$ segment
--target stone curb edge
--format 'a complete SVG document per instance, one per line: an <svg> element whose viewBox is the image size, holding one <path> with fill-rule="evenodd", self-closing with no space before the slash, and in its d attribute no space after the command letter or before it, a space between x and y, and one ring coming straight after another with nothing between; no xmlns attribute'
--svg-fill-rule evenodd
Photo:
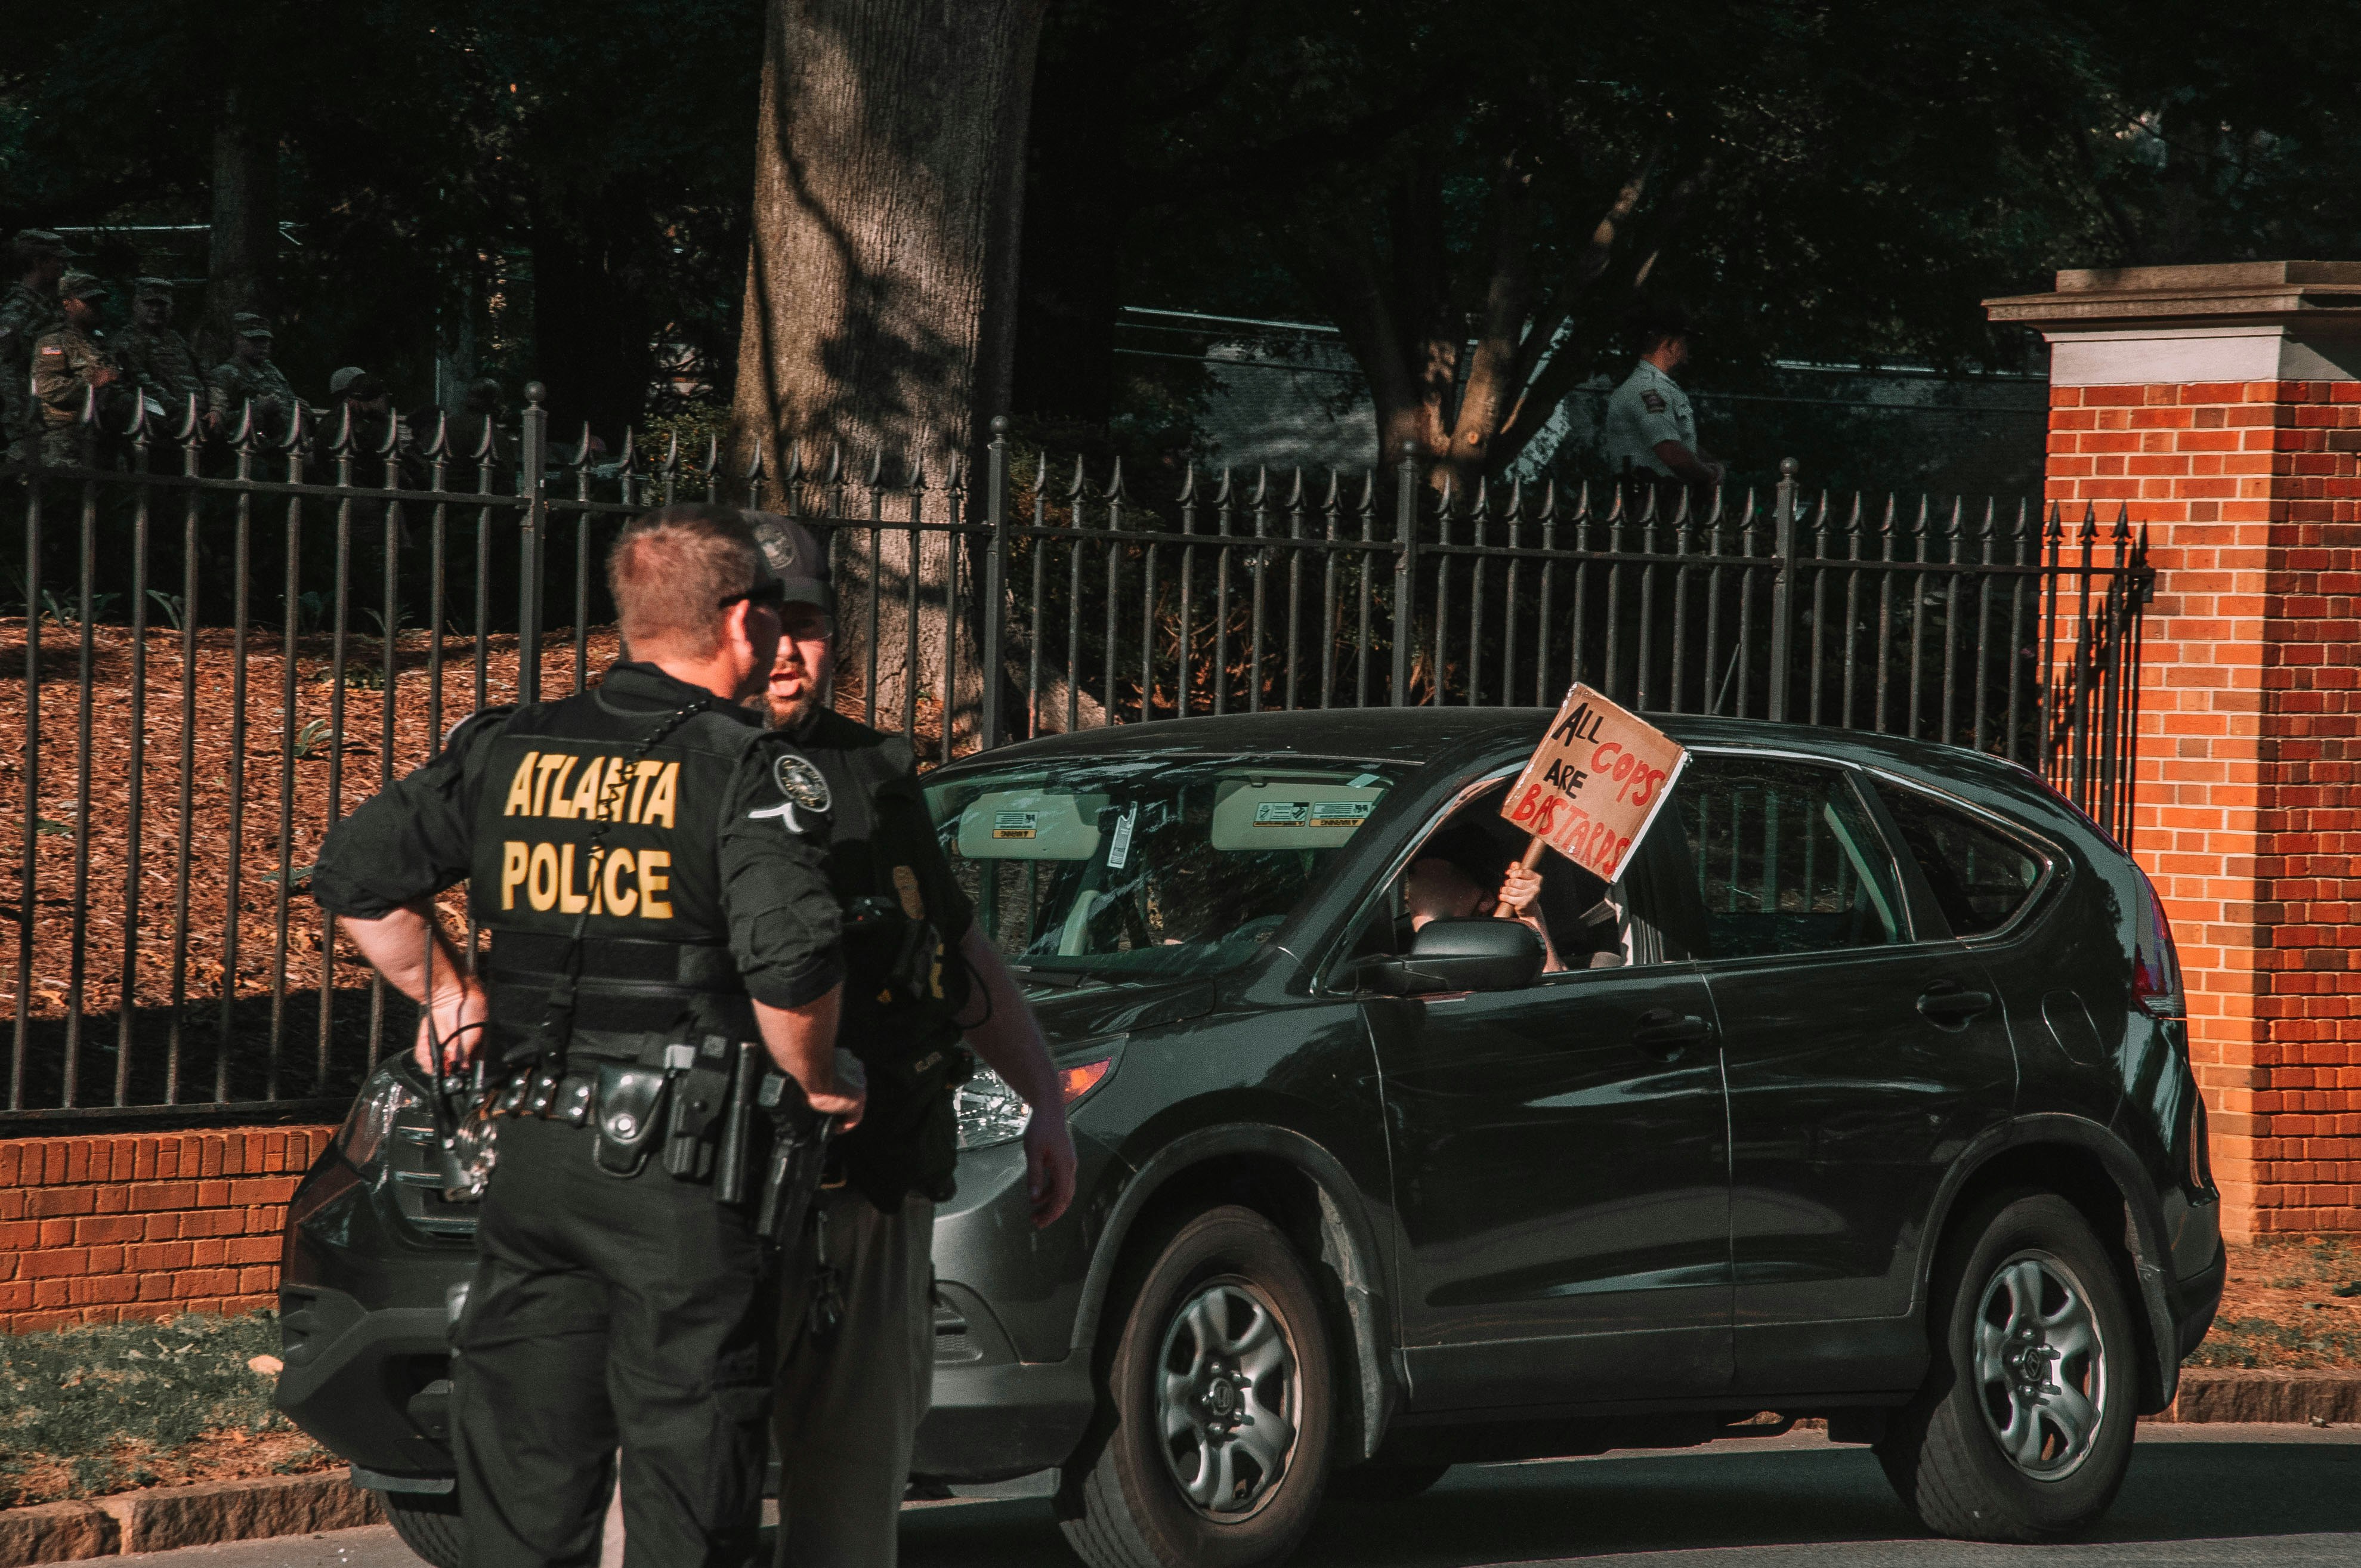
<svg viewBox="0 0 2361 1568"><path fill-rule="evenodd" d="M2361 1371L2347 1369L2310 1370L2191 1368L2182 1371L2177 1399L2168 1409L2148 1420L2169 1422L2334 1424L2361 1423Z"/></svg>
<svg viewBox="0 0 2361 1568"><path fill-rule="evenodd" d="M383 1522L384 1515L376 1494L355 1486L342 1470L311 1475L151 1488L93 1499L0 1509L0 1568L144 1553L183 1547L345 1529Z"/></svg>
<svg viewBox="0 0 2361 1568"><path fill-rule="evenodd" d="M345 1473L331 1471L305 1475L155 1488L90 1500L0 1509L0 1568L149 1552L181 1547L346 1529L384 1521L377 1495L354 1486ZM2361 1423L2361 1370L2292 1371L2197 1368L2184 1371L2174 1405L2149 1420L2168 1422Z"/></svg>

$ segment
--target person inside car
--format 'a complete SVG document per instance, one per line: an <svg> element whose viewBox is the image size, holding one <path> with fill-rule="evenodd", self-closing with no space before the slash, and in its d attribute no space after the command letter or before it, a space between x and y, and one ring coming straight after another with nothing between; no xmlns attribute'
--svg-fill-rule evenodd
<svg viewBox="0 0 2361 1568"><path fill-rule="evenodd" d="M1544 922L1535 910L1543 886L1540 872L1508 859L1495 840L1478 828L1466 826L1447 828L1424 844L1404 874L1404 894L1413 932L1437 918L1488 917L1503 910L1538 933L1545 949L1544 973L1565 970Z"/></svg>

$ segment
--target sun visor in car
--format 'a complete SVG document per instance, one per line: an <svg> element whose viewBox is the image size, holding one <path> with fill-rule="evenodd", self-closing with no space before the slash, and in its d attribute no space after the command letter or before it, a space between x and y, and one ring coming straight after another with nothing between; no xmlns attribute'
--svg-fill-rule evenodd
<svg viewBox="0 0 2361 1568"><path fill-rule="evenodd" d="M1103 834L1096 822L1107 803L1105 795L1079 795L1034 790L994 792L978 796L961 814L957 840L960 855L971 859L1087 861L1097 855Z"/></svg>
<svg viewBox="0 0 2361 1568"><path fill-rule="evenodd" d="M1241 784L1216 801L1211 821L1210 842L1216 850L1235 852L1281 849L1329 849L1343 846L1373 812L1385 792L1383 788L1309 782Z"/></svg>

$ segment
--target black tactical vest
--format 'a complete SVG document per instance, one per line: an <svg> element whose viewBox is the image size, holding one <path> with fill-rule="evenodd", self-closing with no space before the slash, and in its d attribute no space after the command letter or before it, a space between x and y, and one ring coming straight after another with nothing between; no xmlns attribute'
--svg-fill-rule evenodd
<svg viewBox="0 0 2361 1568"><path fill-rule="evenodd" d="M707 711L678 722L642 753L644 740L674 716L673 710L615 711L591 692L517 711L489 744L478 806L469 894L472 917L492 934L488 972L495 1039L506 1060L534 1052L551 990L577 961L575 938L582 936L568 1052L615 1058L643 1056L651 1041L691 1025L740 1039L758 1037L743 981L729 946L716 850L724 798L743 751L762 732L729 716Z"/></svg>

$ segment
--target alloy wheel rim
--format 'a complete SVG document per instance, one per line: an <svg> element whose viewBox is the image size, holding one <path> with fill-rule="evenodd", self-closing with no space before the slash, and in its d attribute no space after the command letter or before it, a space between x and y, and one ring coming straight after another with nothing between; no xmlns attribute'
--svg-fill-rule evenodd
<svg viewBox="0 0 2361 1568"><path fill-rule="evenodd" d="M1254 1512L1270 1498L1286 1473L1295 1442L1301 1394L1300 1367L1286 1324L1266 1296L1246 1281L1218 1279L1201 1288L1177 1310L1166 1332L1156 1372L1160 1443L1169 1469L1184 1497L1201 1513L1229 1522Z"/></svg>
<svg viewBox="0 0 2361 1568"><path fill-rule="evenodd" d="M2071 1269L2050 1254L2030 1251L2011 1257L1997 1268L1983 1291L1973 1327L1973 1360L1979 1405L1998 1447L2018 1471L2035 1479L2056 1482L2074 1473L2089 1455L2106 1416L2108 1394L2103 1341L2088 1294Z"/></svg>

